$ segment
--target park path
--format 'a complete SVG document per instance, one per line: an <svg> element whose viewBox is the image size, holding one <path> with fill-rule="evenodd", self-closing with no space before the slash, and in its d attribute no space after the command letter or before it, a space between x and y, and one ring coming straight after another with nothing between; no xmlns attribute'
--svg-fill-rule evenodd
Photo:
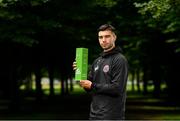
<svg viewBox="0 0 180 121"><path fill-rule="evenodd" d="M160 99L154 98L151 96L145 96L141 95L137 96L129 95L127 99L126 114L126 119L133 120L180 120L180 108L176 103L171 101L167 101L167 99L163 98Z"/></svg>
<svg viewBox="0 0 180 121"><path fill-rule="evenodd" d="M29 97L25 98L22 102L20 102L21 106L16 110L8 110L7 104L10 102L7 100L0 100L0 119L6 120L13 119L22 120L20 119L27 120L34 120L32 119L41 120L48 120L84 120L88 119L89 106L90 102L90 96L84 93L82 94L68 95L63 97L61 96L56 96L53 98L44 97L42 101L38 103L33 99L35 98ZM129 95L127 99L126 108L126 119L129 120L180 120L180 107L178 107L174 104L166 101L162 99L156 99L149 96L137 96Z"/></svg>

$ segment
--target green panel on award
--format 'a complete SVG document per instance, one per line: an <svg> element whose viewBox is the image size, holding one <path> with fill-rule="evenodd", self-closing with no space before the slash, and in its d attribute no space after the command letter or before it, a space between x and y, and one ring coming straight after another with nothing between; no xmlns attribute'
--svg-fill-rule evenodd
<svg viewBox="0 0 180 121"><path fill-rule="evenodd" d="M87 78L88 63L88 49L86 48L76 48L76 62L77 68L75 72L75 80L86 80Z"/></svg>

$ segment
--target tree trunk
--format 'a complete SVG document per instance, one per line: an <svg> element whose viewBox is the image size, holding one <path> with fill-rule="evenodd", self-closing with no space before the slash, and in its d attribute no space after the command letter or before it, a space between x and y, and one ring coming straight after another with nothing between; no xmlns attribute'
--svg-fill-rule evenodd
<svg viewBox="0 0 180 121"><path fill-rule="evenodd" d="M9 79L8 79L10 82L10 91L11 103L10 107L12 110L16 110L17 111L19 109L20 103L19 88L18 81L17 70L17 66L13 65L11 65L9 72Z"/></svg>
<svg viewBox="0 0 180 121"><path fill-rule="evenodd" d="M65 80L65 86L66 94L69 94L69 86L68 88L69 84L67 77Z"/></svg>
<svg viewBox="0 0 180 121"><path fill-rule="evenodd" d="M132 71L132 92L136 91L135 90L135 86L134 82L135 78L135 71Z"/></svg>
<svg viewBox="0 0 180 121"><path fill-rule="evenodd" d="M161 71L159 65L154 65L154 67L152 71L153 80L154 88L154 92L153 92L155 97L159 97L161 90L160 92L161 88L160 90L161 81L160 74Z"/></svg>
<svg viewBox="0 0 180 121"><path fill-rule="evenodd" d="M140 92L141 91L140 86L140 71L138 67L136 74L137 76L137 91Z"/></svg>
<svg viewBox="0 0 180 121"><path fill-rule="evenodd" d="M148 82L147 77L147 69L144 65L143 71L144 75L143 73L143 94L147 94L148 93L147 88L147 80Z"/></svg>
<svg viewBox="0 0 180 121"><path fill-rule="evenodd" d="M49 74L50 86L50 96L54 96L54 72L53 67L49 67L48 70Z"/></svg>
<svg viewBox="0 0 180 121"><path fill-rule="evenodd" d="M64 77L62 75L61 80L61 95L63 96L65 93L64 81Z"/></svg>
<svg viewBox="0 0 180 121"><path fill-rule="evenodd" d="M73 91L74 87L73 89L73 79L72 78L68 78L70 79L70 91Z"/></svg>
<svg viewBox="0 0 180 121"><path fill-rule="evenodd" d="M36 98L38 102L41 100L43 92L42 94L42 90L41 79L41 75L40 68L39 68L35 70L35 74L36 80L35 78L36 82Z"/></svg>
<svg viewBox="0 0 180 121"><path fill-rule="evenodd" d="M25 84L26 88L27 93L28 92L32 90L32 75L31 74L27 76L26 79L27 80Z"/></svg>

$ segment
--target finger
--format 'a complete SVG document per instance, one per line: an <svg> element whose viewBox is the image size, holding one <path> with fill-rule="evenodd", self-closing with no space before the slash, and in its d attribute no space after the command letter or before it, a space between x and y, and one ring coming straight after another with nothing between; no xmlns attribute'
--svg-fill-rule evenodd
<svg viewBox="0 0 180 121"><path fill-rule="evenodd" d="M81 87L83 86L82 82L80 81L79 83Z"/></svg>
<svg viewBox="0 0 180 121"><path fill-rule="evenodd" d="M73 68L78 66L73 64L72 66Z"/></svg>
<svg viewBox="0 0 180 121"><path fill-rule="evenodd" d="M81 79L80 82L81 86L83 83L83 81Z"/></svg>
<svg viewBox="0 0 180 121"><path fill-rule="evenodd" d="M81 80L80 83L82 86L84 83L84 81Z"/></svg>
<svg viewBox="0 0 180 121"><path fill-rule="evenodd" d="M74 67L73 66L73 70L76 70L78 68Z"/></svg>

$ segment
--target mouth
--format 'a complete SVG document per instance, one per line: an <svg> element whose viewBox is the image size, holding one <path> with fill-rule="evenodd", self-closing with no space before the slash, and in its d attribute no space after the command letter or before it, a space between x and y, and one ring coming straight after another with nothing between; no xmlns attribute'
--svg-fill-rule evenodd
<svg viewBox="0 0 180 121"><path fill-rule="evenodd" d="M103 46L101 47L106 47L108 45L104 43L100 44Z"/></svg>

